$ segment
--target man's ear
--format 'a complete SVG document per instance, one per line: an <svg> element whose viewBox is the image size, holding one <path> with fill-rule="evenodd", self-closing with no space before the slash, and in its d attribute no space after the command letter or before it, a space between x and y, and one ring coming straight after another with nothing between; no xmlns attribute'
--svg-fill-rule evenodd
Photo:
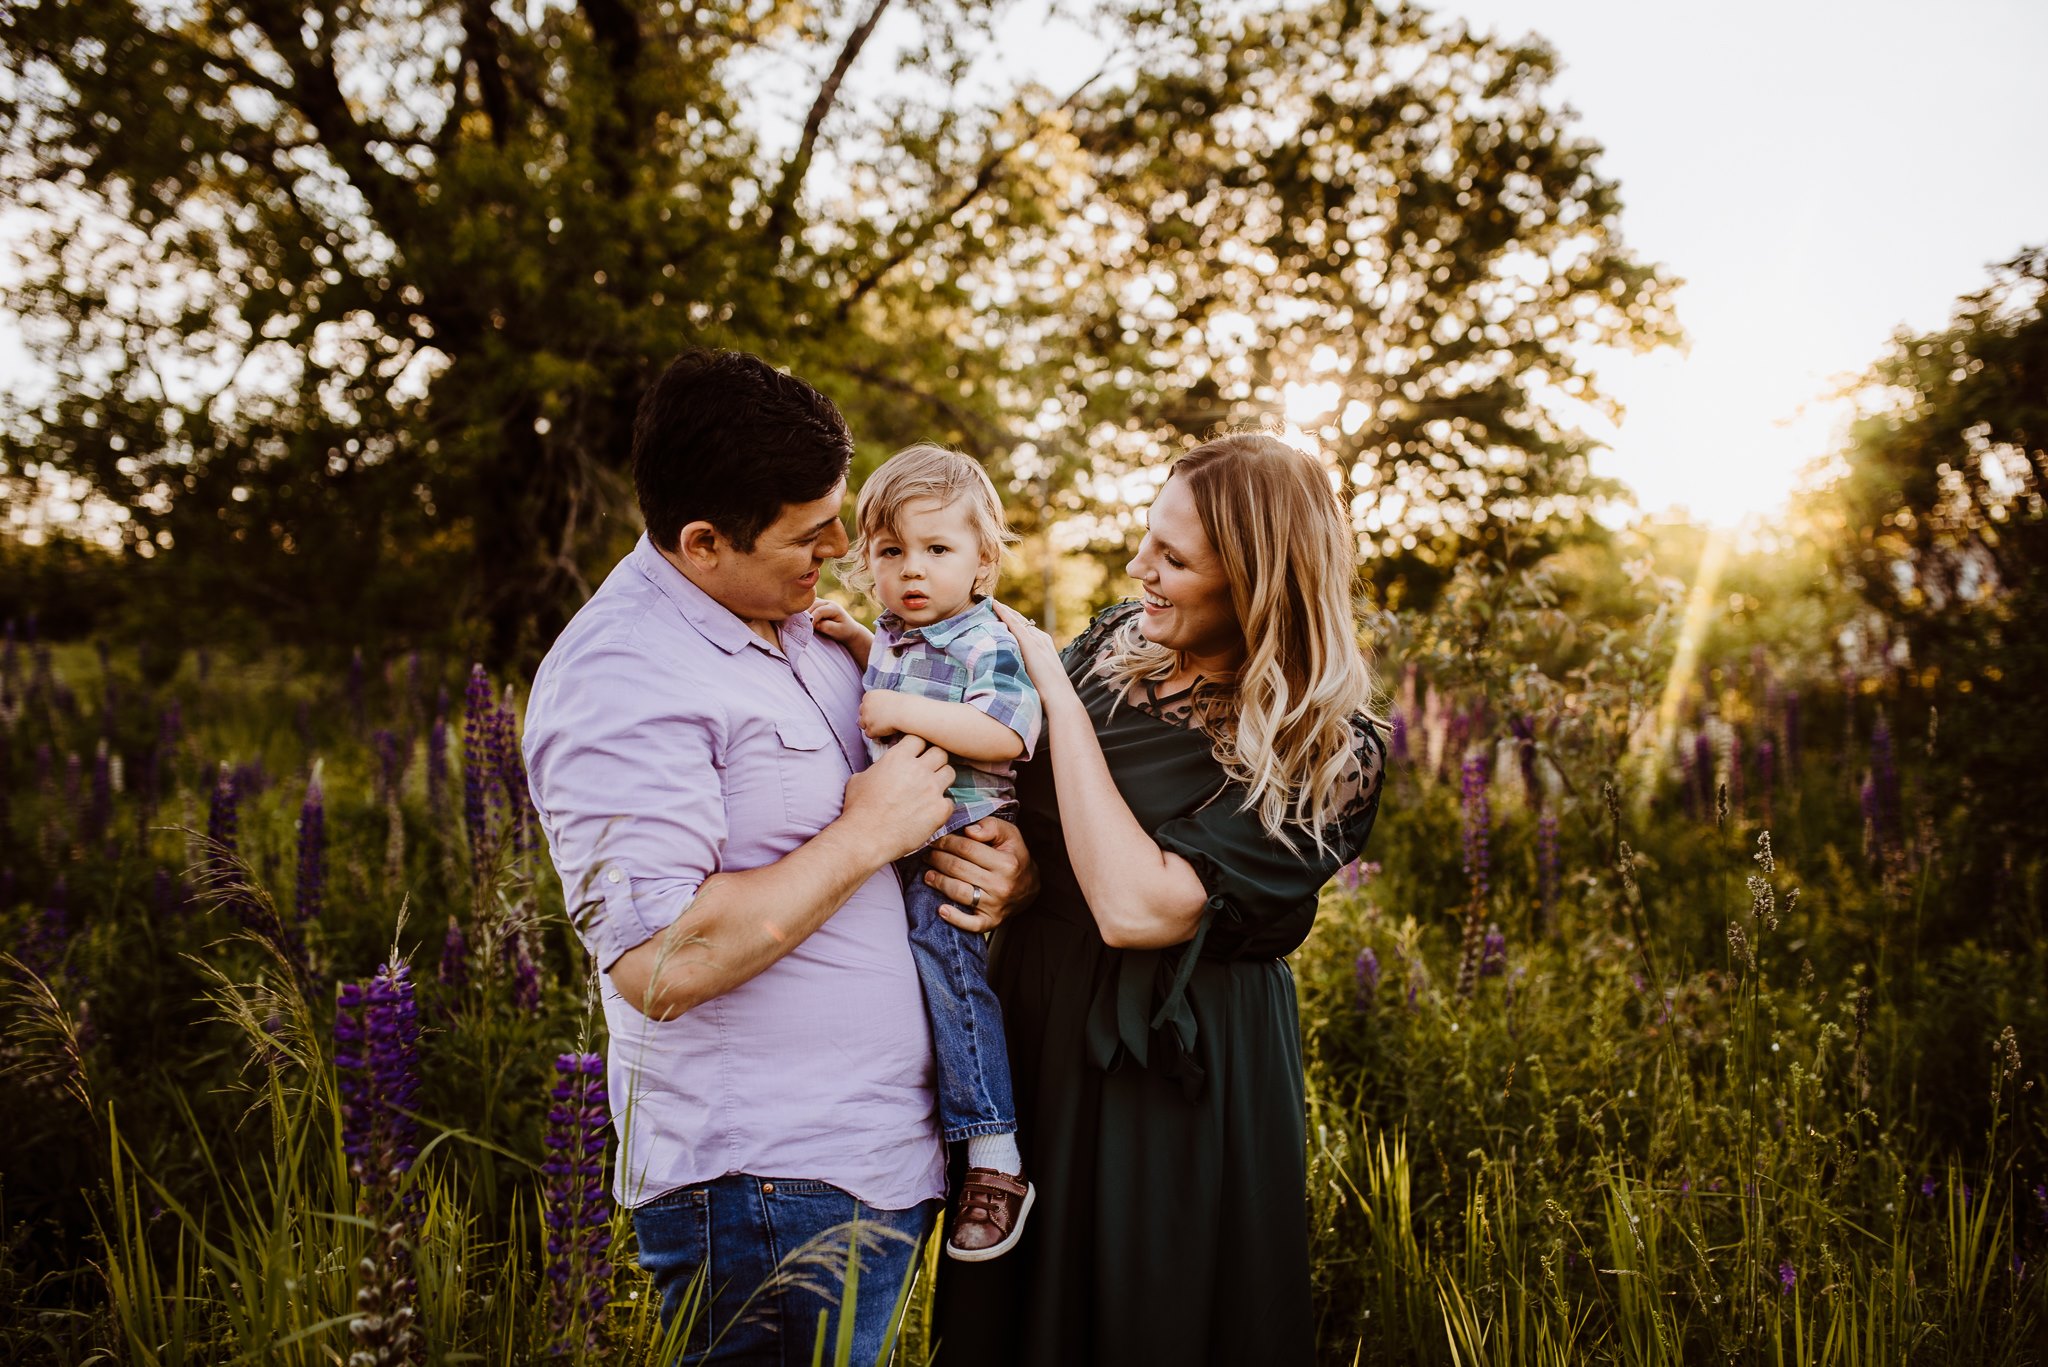
<svg viewBox="0 0 2048 1367"><path fill-rule="evenodd" d="M721 555L731 544L709 521L697 520L686 524L679 533L678 544L680 557L694 568L707 573L716 569Z"/></svg>

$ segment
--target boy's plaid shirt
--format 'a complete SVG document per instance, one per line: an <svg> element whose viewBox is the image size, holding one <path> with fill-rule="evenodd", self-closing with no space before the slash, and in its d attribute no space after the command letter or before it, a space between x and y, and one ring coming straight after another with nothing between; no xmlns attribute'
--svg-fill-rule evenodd
<svg viewBox="0 0 2048 1367"><path fill-rule="evenodd" d="M885 612L876 623L875 638L863 682L866 689L888 689L948 702L964 702L1018 733L1024 745L1019 761L1032 758L1043 727L1042 705L1026 671L1016 639L995 614L991 599L983 599L964 612L925 627L906 627L894 613ZM1014 802L1014 762L983 763L953 758L956 779L948 792L956 807L944 830L950 832L994 813Z"/></svg>

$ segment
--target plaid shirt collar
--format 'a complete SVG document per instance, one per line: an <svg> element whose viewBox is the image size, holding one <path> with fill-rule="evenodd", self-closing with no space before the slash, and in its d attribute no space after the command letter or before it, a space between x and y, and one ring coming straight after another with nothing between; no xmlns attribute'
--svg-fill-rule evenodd
<svg viewBox="0 0 2048 1367"><path fill-rule="evenodd" d="M886 646L893 649L910 640L920 640L941 651L946 650L956 638L973 629L1000 624L994 611L992 598L981 598L971 607L947 619L921 627L904 625L901 618L892 611L885 611L876 621L876 632Z"/></svg>

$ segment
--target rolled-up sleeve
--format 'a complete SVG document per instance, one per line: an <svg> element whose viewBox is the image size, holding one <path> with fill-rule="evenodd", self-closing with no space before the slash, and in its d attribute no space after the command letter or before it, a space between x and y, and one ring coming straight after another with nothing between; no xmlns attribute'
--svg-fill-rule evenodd
<svg viewBox="0 0 2048 1367"><path fill-rule="evenodd" d="M675 921L721 862L728 833L722 764L727 723L713 702L628 642L604 643L543 667L530 702L524 745L533 797L563 882L565 907L601 970Z"/></svg>

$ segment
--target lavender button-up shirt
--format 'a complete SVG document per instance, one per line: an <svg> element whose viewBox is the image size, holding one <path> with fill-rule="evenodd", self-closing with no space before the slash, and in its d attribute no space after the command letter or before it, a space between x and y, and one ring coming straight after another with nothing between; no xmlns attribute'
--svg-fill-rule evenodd
<svg viewBox="0 0 2048 1367"><path fill-rule="evenodd" d="M602 970L686 913L698 888L713 872L769 866L807 841L840 815L847 778L868 764L859 724L860 671L844 647L815 635L807 613L782 623L779 652L679 572L643 537L557 639L533 682L523 741L534 800L581 936ZM878 1209L901 1209L943 1194L943 1155L934 1110L932 1047L895 872L882 868L826 922L759 976L667 1023L647 1019L602 978L610 1045L610 1089L622 1147L614 1187L622 1205L638 1205L676 1188L735 1173L828 1181Z"/></svg>

